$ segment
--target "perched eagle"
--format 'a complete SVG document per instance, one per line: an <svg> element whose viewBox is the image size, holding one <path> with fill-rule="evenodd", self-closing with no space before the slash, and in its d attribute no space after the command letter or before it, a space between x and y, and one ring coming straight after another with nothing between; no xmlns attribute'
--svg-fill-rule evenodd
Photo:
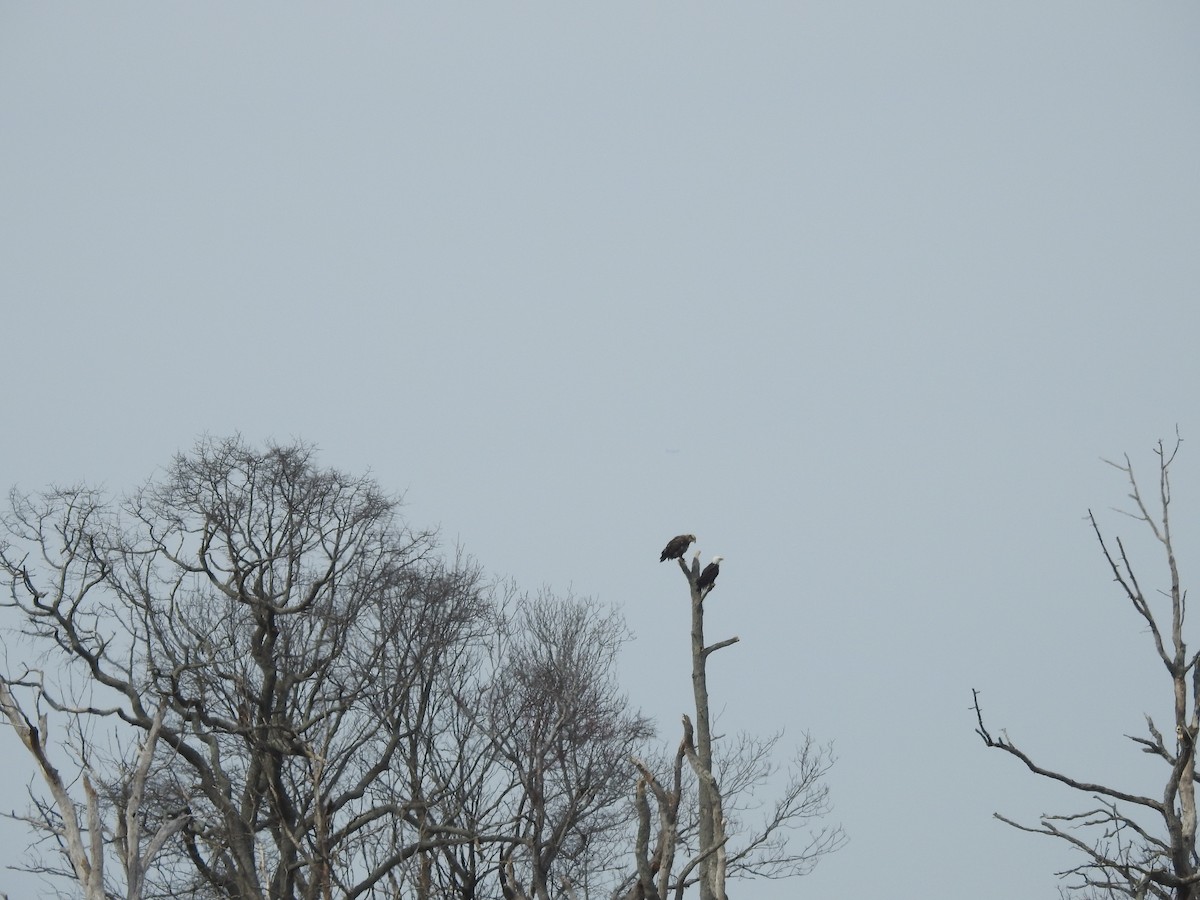
<svg viewBox="0 0 1200 900"><path fill-rule="evenodd" d="M723 561L723 557L718 555L713 557L713 559L702 571L697 581L697 586L702 593L710 590L715 586L715 582L720 570L719 564Z"/></svg>
<svg viewBox="0 0 1200 900"><path fill-rule="evenodd" d="M670 559L681 559L688 547L692 542L696 541L696 536L692 534L682 534L671 539L663 550L660 558L660 562Z"/></svg>

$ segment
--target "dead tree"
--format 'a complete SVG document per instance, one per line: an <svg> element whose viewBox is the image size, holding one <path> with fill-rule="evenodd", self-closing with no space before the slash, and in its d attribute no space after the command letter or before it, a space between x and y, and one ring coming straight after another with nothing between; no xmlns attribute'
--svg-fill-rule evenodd
<svg viewBox="0 0 1200 900"><path fill-rule="evenodd" d="M712 653L736 643L740 640L737 636L709 645L704 644L704 601L711 587L706 590L700 584L699 559L695 557L690 567L681 559L678 564L688 580L691 603L691 637L692 679L696 719L696 741L692 742L692 729L688 718L684 716L684 750L697 778L699 846L698 867L701 900L725 900L726 835L720 786L713 773L712 739L707 680L707 660Z"/></svg>
<svg viewBox="0 0 1200 900"><path fill-rule="evenodd" d="M39 828L50 831L65 855L84 900L104 900L117 895L129 900L143 900L147 871L165 845L187 823L187 814L180 812L161 821L148 836L143 805L161 730L164 706L157 707L151 727L136 750L134 758L116 785L97 785L97 774L83 756L79 778L83 793L82 802L71 796L71 778L66 778L52 760L49 742L49 717L42 704L70 715L87 714L84 710L66 709L46 692L41 672L26 671L20 678L0 677L0 709L31 756L50 793L50 803L40 806L44 814L35 823ZM123 872L123 891L109 886L106 881L105 861L107 855L116 855ZM13 690L31 693L34 712L28 712Z"/></svg>
<svg viewBox="0 0 1200 900"><path fill-rule="evenodd" d="M1200 654L1189 652L1184 635L1187 595L1181 583L1172 531L1170 470L1181 444L1178 436L1172 446L1157 443L1157 488L1151 500L1143 495L1129 457L1112 465L1126 476L1133 508L1125 513L1144 526L1158 546L1165 588L1146 593L1121 537L1107 538L1090 510L1088 518L1109 571L1150 638L1169 680L1173 704L1173 726L1164 734L1147 714L1145 736L1128 736L1142 751L1162 761L1165 782L1161 796L1146 796L1110 785L1094 783L1045 766L1018 745L1003 730L996 736L985 726L977 691L972 691L978 732L985 745L1012 755L1036 775L1067 785L1085 797L1078 812L1042 816L1037 825L1021 824L996 812L996 818L1020 830L1046 835L1067 843L1082 859L1062 874L1070 890L1087 897L1151 897L1166 900L1197 900L1200 896L1200 861L1196 848L1195 743L1200 725Z"/></svg>
<svg viewBox="0 0 1200 900"><path fill-rule="evenodd" d="M741 821L742 803L778 771L772 757L780 735L763 740L744 738L724 754L714 754L706 664L712 653L739 642L737 636L707 645L704 633L704 607L711 589L701 585L698 556L689 564L680 558L679 565L690 587L692 676L696 720L683 716L683 736L672 758L659 763L660 774L648 762L637 759L635 869L618 895L633 900L681 900L687 889L698 884L701 900L726 900L726 881L738 877L788 877L806 874L822 856L839 848L846 840L840 826L814 828L800 850L789 844L793 833L829 813L828 788L823 779L833 761L830 747L816 745L809 737L796 752L783 793L756 825ZM683 847L688 858L684 859L677 852Z"/></svg>

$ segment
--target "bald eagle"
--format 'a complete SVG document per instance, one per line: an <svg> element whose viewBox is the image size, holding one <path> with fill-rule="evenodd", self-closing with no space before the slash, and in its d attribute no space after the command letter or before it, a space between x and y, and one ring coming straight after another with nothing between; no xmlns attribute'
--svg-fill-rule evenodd
<svg viewBox="0 0 1200 900"><path fill-rule="evenodd" d="M671 539L667 544L660 557L660 563L668 559L681 559L688 547L692 542L696 541L696 536L692 534L682 534Z"/></svg>
<svg viewBox="0 0 1200 900"><path fill-rule="evenodd" d="M715 582L720 570L719 564L723 561L723 557L718 555L713 557L713 559L702 571L697 581L697 586L702 593L709 591L715 586Z"/></svg>

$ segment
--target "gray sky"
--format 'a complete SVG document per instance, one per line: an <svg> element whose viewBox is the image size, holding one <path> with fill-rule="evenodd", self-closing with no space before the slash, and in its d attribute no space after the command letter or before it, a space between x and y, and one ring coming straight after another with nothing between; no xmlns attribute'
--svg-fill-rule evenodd
<svg viewBox="0 0 1200 900"><path fill-rule="evenodd" d="M709 635L743 640L713 657L709 681L726 731L784 729L837 743L833 801L852 842L802 883L745 887L757 898L891 896L1053 897L1067 850L993 821L995 808L1017 818L1084 808L977 741L969 690L980 687L990 720L1051 765L1148 788L1154 765L1123 738L1170 701L1147 637L1110 582L1082 516L1121 503L1125 486L1099 458L1130 451L1150 476L1152 442L1175 431L1200 442L1197 283L1200 279L1200 6L1186 2L842 3L486 4L6 4L0 11L0 274L7 409L0 482L30 488L85 479L124 491L204 433L312 440L328 465L372 472L406 497L414 524L438 524L494 573L620 605L638 636L624 669L631 700L658 716L670 741L688 701L686 585L656 557L667 537L688 530L727 560L709 611ZM1200 451L1191 443L1179 459L1180 540L1199 537ZM4 824L0 862L17 860L24 835ZM30 767L6 733L0 755L22 773ZM1105 523L1140 538L1132 523L1105 511ZM0 804L22 803L9 777ZM1148 554L1144 579L1162 582Z"/></svg>

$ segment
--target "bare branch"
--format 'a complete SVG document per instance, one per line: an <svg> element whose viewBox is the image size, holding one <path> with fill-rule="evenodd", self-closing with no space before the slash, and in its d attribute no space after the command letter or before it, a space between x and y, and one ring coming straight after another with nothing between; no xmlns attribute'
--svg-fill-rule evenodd
<svg viewBox="0 0 1200 900"><path fill-rule="evenodd" d="M973 708L976 713L978 726L976 730L983 740L986 746L1002 750L1018 758L1034 773L1060 782L1083 792L1101 794L1115 799L1138 804L1159 812L1163 811L1162 803L1151 798L1128 793L1102 785L1078 780L1064 774L1040 766L1006 737L993 738L983 724L982 715L978 700L978 691L972 688L973 700Z"/></svg>

